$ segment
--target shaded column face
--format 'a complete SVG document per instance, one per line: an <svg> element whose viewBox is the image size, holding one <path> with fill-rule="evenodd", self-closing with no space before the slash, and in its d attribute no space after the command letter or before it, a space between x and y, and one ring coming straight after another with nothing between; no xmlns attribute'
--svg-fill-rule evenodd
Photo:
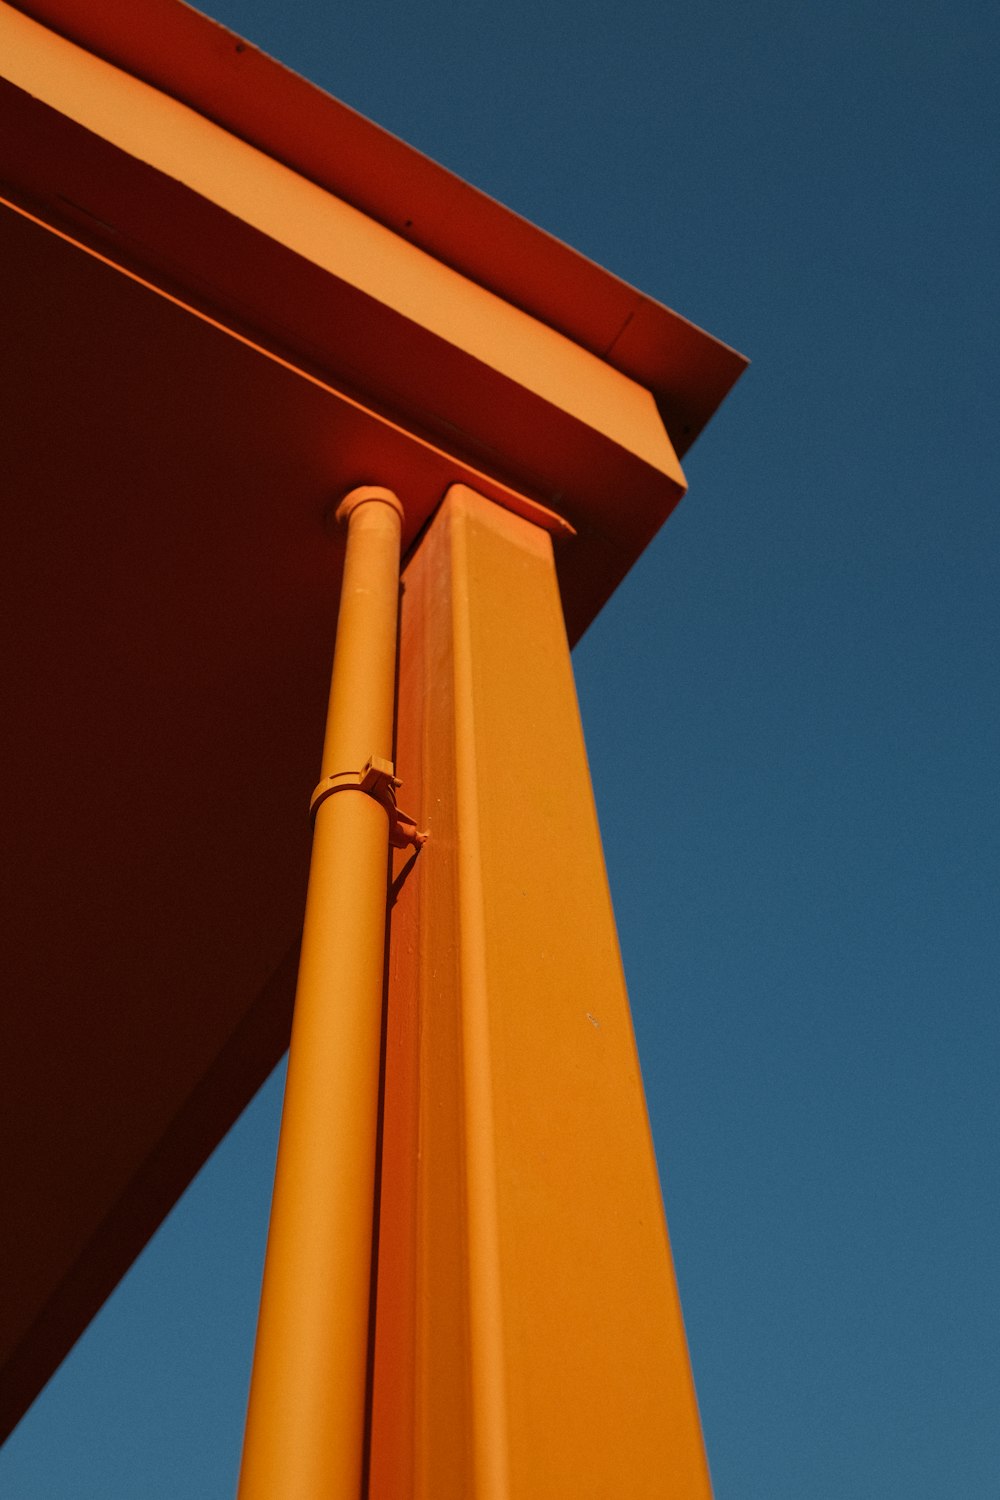
<svg viewBox="0 0 1000 1500"><path fill-rule="evenodd" d="M372 1496L468 1497L708 1496L710 1491L548 535L462 487L453 487L404 574L397 758L408 805L431 836L420 856L398 859L391 927L371 1455Z"/></svg>

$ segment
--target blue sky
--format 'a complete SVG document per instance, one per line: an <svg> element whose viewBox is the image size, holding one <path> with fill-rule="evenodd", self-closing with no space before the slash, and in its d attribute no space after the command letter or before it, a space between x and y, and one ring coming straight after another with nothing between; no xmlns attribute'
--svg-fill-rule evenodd
<svg viewBox="0 0 1000 1500"><path fill-rule="evenodd" d="M576 671L717 1500L994 1500L1000 1492L998 863L997 747L1000 724L997 472L997 8L983 3L628 3L353 5L212 0L211 14L515 209L749 354L754 366L687 460L690 494L576 650ZM253 1104L1 1453L0 1492L14 1500L215 1499L234 1489L281 1091L276 1077ZM656 796L636 801L619 768L639 755L656 769Z"/></svg>

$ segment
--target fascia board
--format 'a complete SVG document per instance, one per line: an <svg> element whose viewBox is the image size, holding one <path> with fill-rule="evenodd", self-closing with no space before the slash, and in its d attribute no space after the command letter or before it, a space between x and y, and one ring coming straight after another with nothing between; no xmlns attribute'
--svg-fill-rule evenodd
<svg viewBox="0 0 1000 1500"><path fill-rule="evenodd" d="M561 334L450 268L372 219L175 100L59 36L7 5L0 7L0 52L3 74L18 89L170 181L181 184L234 219L302 258L360 297L389 310L450 348L595 430L657 470L682 491L684 478L649 391ZM423 380L401 397L410 410L420 411L427 398ZM190 244L186 275L197 283L202 245ZM440 420L465 429L470 417L438 409ZM265 322L271 289L262 285L260 317Z"/></svg>
<svg viewBox="0 0 1000 1500"><path fill-rule="evenodd" d="M747 366L744 357L679 314L636 289L469 184L181 0L132 0L128 6L95 6L87 0L18 0L17 8L194 109L402 235L441 261L562 333L654 392L676 451L682 456Z"/></svg>

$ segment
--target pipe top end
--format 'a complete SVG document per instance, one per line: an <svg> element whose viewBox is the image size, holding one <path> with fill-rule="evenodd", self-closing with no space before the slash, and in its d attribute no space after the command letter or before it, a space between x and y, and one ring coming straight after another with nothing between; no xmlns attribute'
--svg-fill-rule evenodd
<svg viewBox="0 0 1000 1500"><path fill-rule="evenodd" d="M376 486L360 486L349 492L340 503L335 512L335 517L338 522L346 522L357 508L365 503L374 502L386 504L396 511L402 521L404 515L403 506L395 494L389 489Z"/></svg>

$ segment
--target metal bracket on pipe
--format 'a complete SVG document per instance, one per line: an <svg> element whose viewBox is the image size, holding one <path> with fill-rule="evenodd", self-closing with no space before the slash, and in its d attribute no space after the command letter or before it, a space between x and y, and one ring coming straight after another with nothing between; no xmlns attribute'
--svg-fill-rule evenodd
<svg viewBox="0 0 1000 1500"><path fill-rule="evenodd" d="M409 846L419 849L427 841L428 833L418 831L415 821L396 805L396 790L402 783L395 777L393 762L380 757L371 756L360 771L350 771L335 773L321 780L315 789L310 800L310 814L313 818L322 802L337 792L348 790L358 790L371 797L385 808L389 817L389 840L392 847L403 848Z"/></svg>

